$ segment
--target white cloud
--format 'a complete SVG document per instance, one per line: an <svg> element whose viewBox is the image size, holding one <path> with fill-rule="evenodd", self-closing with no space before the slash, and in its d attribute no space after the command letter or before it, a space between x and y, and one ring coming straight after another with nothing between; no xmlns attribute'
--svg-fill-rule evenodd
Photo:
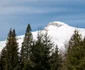
<svg viewBox="0 0 85 70"><path fill-rule="evenodd" d="M59 8L61 7L53 8L47 7L55 4L56 6L57 4L63 6L63 4L67 4L68 2L72 4L74 2L84 2L84 0L80 1L82 0L74 0L76 1L71 0L67 1L69 0L61 0L63 1L59 0L4 0L0 1L0 16L1 14L4 15L17 14L21 14L19 13L24 14L22 13L27 14L25 13L29 14L33 14L44 13L59 12L68 11L64 8ZM27 5L24 4L27 3ZM43 7L40 6L44 5L43 6Z"/></svg>
<svg viewBox="0 0 85 70"><path fill-rule="evenodd" d="M0 31L1 29L0 33L0 35L1 33L0 38L3 38L4 40L4 38L7 34L8 31L10 27L18 29L17 30L17 32L19 32L25 29L26 28L22 28L25 27L24 24L29 22L32 23L32 22L35 24L32 24L33 28L37 27L42 22L43 25L45 25L45 23L47 24L46 22L56 19L56 20L67 21L69 24L69 22L72 23L81 22L85 22L84 20L85 16L85 14L81 12L85 10L80 9L82 10L80 10L77 6L80 6L80 3L82 6L82 2L84 5L85 1L85 0L0 0L0 26L1 24ZM46 13L46 14L45 18L44 15L42 16L40 15L36 16L32 14L44 14ZM22 14L26 14L27 16L22 15ZM77 7L77 9L73 7L73 6ZM49 15L48 15L49 13L53 13ZM23 20L24 23L22 23L22 19ZM20 15L16 15L16 14L20 14ZM27 14L31 14L30 16ZM10 18L11 13L12 15ZM20 26L20 27L18 26L19 24ZM69 6L70 4L70 8ZM16 16L20 16L18 17ZM20 19L18 18L22 18ZM2 31L3 29L3 33Z"/></svg>

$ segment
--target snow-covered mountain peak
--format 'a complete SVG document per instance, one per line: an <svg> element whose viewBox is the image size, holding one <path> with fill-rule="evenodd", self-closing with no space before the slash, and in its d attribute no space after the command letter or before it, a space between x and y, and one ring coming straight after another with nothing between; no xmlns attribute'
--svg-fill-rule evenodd
<svg viewBox="0 0 85 70"><path fill-rule="evenodd" d="M51 25L59 27L63 26L67 26L68 25L64 23L59 21L52 21L54 22L50 22L47 26L51 26L49 25L53 26Z"/></svg>
<svg viewBox="0 0 85 70"><path fill-rule="evenodd" d="M67 44L74 32L75 28L75 27L70 26L62 22L58 21L53 21L55 22L51 22L42 30L41 30L43 34L47 31L49 36L51 37L53 43L58 46L59 50L59 52L63 53L64 51L65 53L65 44ZM24 35L20 35L22 36L17 36L17 40L19 47L20 49L23 41ZM78 28L79 32L80 33L82 37L85 37L85 29L83 28ZM4 48L6 44L6 40L4 41L0 41L0 53L1 51L3 48L3 46ZM36 40L37 39L38 31L34 31L36 32L32 32L33 36L33 39ZM55 46L54 47L55 49Z"/></svg>
<svg viewBox="0 0 85 70"><path fill-rule="evenodd" d="M52 21L54 22L50 22L45 28L45 30L53 30L63 27L68 27L68 25L62 22L58 21Z"/></svg>

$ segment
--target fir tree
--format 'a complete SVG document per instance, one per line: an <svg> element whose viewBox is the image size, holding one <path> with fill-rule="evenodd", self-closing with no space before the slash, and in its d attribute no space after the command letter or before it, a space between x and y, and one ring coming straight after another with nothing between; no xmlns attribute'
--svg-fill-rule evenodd
<svg viewBox="0 0 85 70"><path fill-rule="evenodd" d="M46 32L45 36L44 34L43 36L39 31L38 35L37 40L34 44L32 48L32 54L31 58L30 58L33 63L33 70L49 70L50 68L50 51L51 53L50 49L51 49L53 45L50 40Z"/></svg>
<svg viewBox="0 0 85 70"><path fill-rule="evenodd" d="M1 52L0 59L0 70L5 70L6 68L6 48L3 48Z"/></svg>
<svg viewBox="0 0 85 70"><path fill-rule="evenodd" d="M34 43L31 50L32 51L31 56L30 58L33 63L33 67L32 65L33 69L34 70L43 70L42 66L42 62L41 62L43 54L43 49L42 36L38 35L38 40L35 42Z"/></svg>
<svg viewBox="0 0 85 70"><path fill-rule="evenodd" d="M25 35L24 40L22 44L21 51L21 69L24 70L28 69L27 68L30 69L28 68L30 64L26 62L30 62L29 58L30 56L30 51L32 43L33 37L32 36L30 24L28 24ZM26 68L26 69L25 69L25 68Z"/></svg>
<svg viewBox="0 0 85 70"><path fill-rule="evenodd" d="M80 35L78 30L76 28L74 32L74 33L69 42L68 52L70 48L71 49L73 46L80 45L82 40L81 39L81 35Z"/></svg>
<svg viewBox="0 0 85 70"><path fill-rule="evenodd" d="M44 64L43 62L45 69L46 70L50 70L50 56L51 58L50 54L52 53L52 48L54 45L54 43L52 42L50 37L47 32L44 34L43 40L44 48L45 52L43 53L45 54L44 57Z"/></svg>
<svg viewBox="0 0 85 70"><path fill-rule="evenodd" d="M59 54L57 46L56 45L55 52L53 52L50 60L50 70L63 70L61 69L62 67L62 59L61 54Z"/></svg>
<svg viewBox="0 0 85 70"><path fill-rule="evenodd" d="M18 54L18 45L16 41L16 34L14 29L12 29L14 30L10 29L7 40L6 47L6 70L18 70L19 68Z"/></svg>
<svg viewBox="0 0 85 70"><path fill-rule="evenodd" d="M81 45L82 41L80 35L78 31L75 31L73 37L71 38L74 38L69 41L73 43L71 43L68 45L72 47L68 48L66 59L65 64L65 68L66 66L65 70L84 70L85 68L84 69L85 65L85 62L84 64L85 58L85 54L84 53L85 51L82 44Z"/></svg>

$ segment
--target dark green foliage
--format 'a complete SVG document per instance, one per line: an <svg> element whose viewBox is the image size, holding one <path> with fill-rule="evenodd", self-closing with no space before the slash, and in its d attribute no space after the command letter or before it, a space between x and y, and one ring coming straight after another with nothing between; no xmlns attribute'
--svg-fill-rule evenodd
<svg viewBox="0 0 85 70"><path fill-rule="evenodd" d="M0 70L85 70L85 37L82 41L81 36L78 31L79 30L75 30L74 33L69 42L68 51L67 49L66 55L67 56L63 57L59 54L57 46L56 47L55 52L53 52L52 47L53 49L54 45L51 41L50 37L48 36L47 31L45 34L44 31L43 32L42 30L43 34L40 32L42 31L38 32L38 36L36 41L33 41L33 36L32 36L30 24L28 24L25 35L24 40L22 44L21 50L20 52L20 56L18 53L18 45L16 41L16 34L14 29L10 29L8 36L7 41L5 48L4 47L0 54Z"/></svg>
<svg viewBox="0 0 85 70"><path fill-rule="evenodd" d="M32 48L32 51L31 60L33 63L33 70L49 70L50 68L50 61L49 63L50 59L50 49L51 49L53 45L47 35L48 34L42 35L39 31L37 41L35 42Z"/></svg>
<svg viewBox="0 0 85 70"><path fill-rule="evenodd" d="M18 45L16 41L16 34L14 29L12 29L14 30L10 29L7 40L6 47L6 70L18 70L19 68L18 54Z"/></svg>
<svg viewBox="0 0 85 70"><path fill-rule="evenodd" d="M82 45L84 50L85 50L85 36L81 44Z"/></svg>
<svg viewBox="0 0 85 70"><path fill-rule="evenodd" d="M65 70L85 70L85 49L83 48L85 48L83 44L85 43L82 44L82 41L80 36L78 32L79 31L75 31L73 36L72 37L72 38L69 43L71 43L68 45L72 47L68 48L68 50L65 63Z"/></svg>
<svg viewBox="0 0 85 70"><path fill-rule="evenodd" d="M52 48L54 45L51 41L50 37L48 36L47 32L44 34L43 41L44 46L43 47L45 51L44 54L45 54L44 57L44 64L46 69L44 70L50 70L50 61L51 55L50 55L52 52Z"/></svg>
<svg viewBox="0 0 85 70"><path fill-rule="evenodd" d="M42 66L42 62L44 55L44 51L42 39L44 37L38 33L38 40L35 42L33 44L31 51L32 51L31 56L30 58L33 63L33 70L43 70Z"/></svg>
<svg viewBox="0 0 85 70"><path fill-rule="evenodd" d="M68 52L69 50L70 49L74 46L78 45L82 45L81 44L82 39L81 41L81 35L79 33L77 29L74 31L74 33L69 42L69 45Z"/></svg>
<svg viewBox="0 0 85 70"><path fill-rule="evenodd" d="M4 47L1 52L0 59L0 70L5 70L6 66L6 49Z"/></svg>
<svg viewBox="0 0 85 70"><path fill-rule="evenodd" d="M61 70L62 66L62 58L60 54L58 53L58 49L56 45L55 52L53 52L50 60L50 70Z"/></svg>
<svg viewBox="0 0 85 70"><path fill-rule="evenodd" d="M57 67L57 70L60 70L61 63L60 56L58 54L58 49L55 50L55 54L54 52L51 57L52 49L52 48L54 45L51 41L50 37L48 36L47 31L45 34L41 34L41 32L38 33L37 41L33 41L32 33L31 32L31 28L29 24L28 25L25 35L24 40L22 44L20 55L20 58L18 55L18 45L16 41L16 35L15 30L10 29L8 36L6 45L5 49L3 49L1 54L0 61L0 70L53 70L51 69L55 70Z"/></svg>
<svg viewBox="0 0 85 70"><path fill-rule="evenodd" d="M32 36L30 24L28 24L25 35L24 40L22 44L21 51L21 66L22 70L25 70L28 68L26 67L29 67L27 62L29 61L30 53L30 51L32 43L33 37ZM26 64L27 64L27 65L26 66ZM26 69L25 69L25 68L26 68Z"/></svg>

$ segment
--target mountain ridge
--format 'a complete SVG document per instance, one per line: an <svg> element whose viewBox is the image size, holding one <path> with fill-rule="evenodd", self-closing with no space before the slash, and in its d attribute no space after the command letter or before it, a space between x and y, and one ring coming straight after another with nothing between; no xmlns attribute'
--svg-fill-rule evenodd
<svg viewBox="0 0 85 70"><path fill-rule="evenodd" d="M52 43L53 41L55 45L58 45L59 51L60 52L64 53L65 51L65 45L70 39L73 34L75 29L77 29L74 27L70 26L65 23L58 21L52 21L54 22L50 22L43 30L41 30L43 34L46 30L47 31L49 36L52 38ZM17 41L19 45L19 49L21 46L23 41L24 35L19 35L21 36L17 36ZM79 30L79 32L82 36L82 39L85 35L85 29L83 28L77 28ZM0 52L2 49L6 44L6 40L4 41L0 41ZM32 32L34 40L38 39L37 38L37 35L38 31L34 31L36 32ZM55 48L55 47L54 46L54 48Z"/></svg>

